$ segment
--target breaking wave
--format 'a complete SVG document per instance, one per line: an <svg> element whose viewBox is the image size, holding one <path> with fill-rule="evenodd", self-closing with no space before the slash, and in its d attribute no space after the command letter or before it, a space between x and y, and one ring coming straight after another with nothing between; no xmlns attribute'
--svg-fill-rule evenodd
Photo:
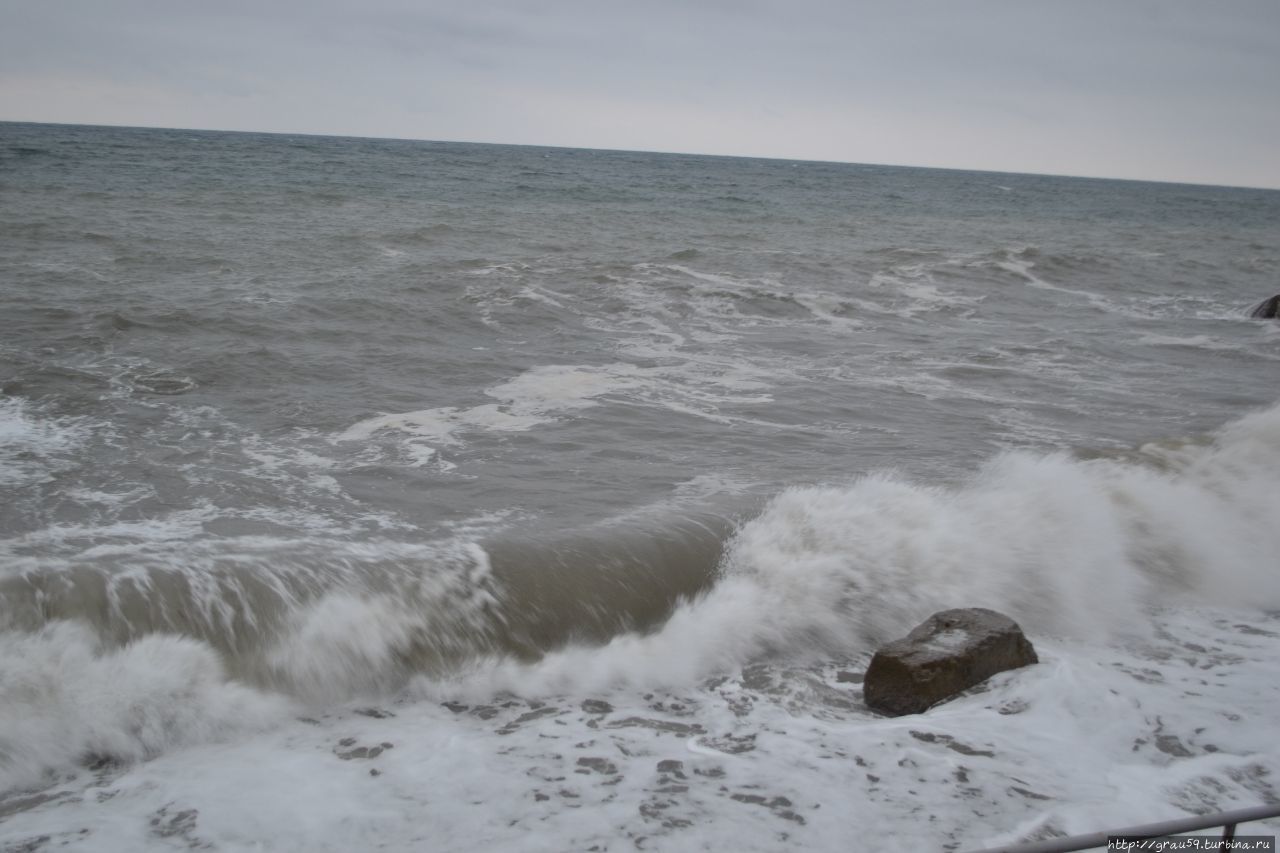
<svg viewBox="0 0 1280 853"><path fill-rule="evenodd" d="M1149 607L1185 602L1270 607L1280 606L1280 580L1272 558L1280 544L1280 407L1241 419L1202 441L1161 441L1118 456L1012 453L994 458L968 482L956 487L922 485L888 473L867 476L846 487L796 488L783 492L731 538L715 585L693 600L683 601L658 632L617 636L604 648L562 649L529 666L504 662L472 675L465 684L480 690L504 689L527 693L603 689L623 683L676 686L766 655L860 654L902 634L938 608L984 606L1008 612L1034 634L1084 639L1143 633Z"/></svg>
<svg viewBox="0 0 1280 853"><path fill-rule="evenodd" d="M866 476L846 485L787 489L744 524L717 516L648 520L561 535L525 534L431 545L241 542L238 554L213 554L186 567L139 560L127 567L87 559L60 567L33 567L0 580L0 719L0 783L30 783L39 773L76 761L144 758L177 744L210 740L279 720L297 707L404 689L434 696L512 691L526 695L597 690L623 685L682 686L761 658L861 655L940 608L979 605L1009 612L1032 634L1088 638L1143 631L1145 611L1168 602L1280 607L1274 555L1280 548L1280 406L1241 419L1202 439L1158 442L1122 454L999 455L960 485L922 484L888 472Z"/></svg>

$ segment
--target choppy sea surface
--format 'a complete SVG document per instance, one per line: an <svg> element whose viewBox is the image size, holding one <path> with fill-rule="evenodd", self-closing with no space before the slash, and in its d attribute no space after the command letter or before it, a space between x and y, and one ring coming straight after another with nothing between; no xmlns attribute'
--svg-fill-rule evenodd
<svg viewBox="0 0 1280 853"><path fill-rule="evenodd" d="M1280 191L770 160L446 143L0 123L0 847L6 850L849 850L892 837L906 849L956 850L1280 801L1280 405L1280 324L1248 318L1250 307L1280 290ZM940 608L990 606L1019 620L1042 660L917 717L879 718L862 704L860 679L872 651Z"/></svg>

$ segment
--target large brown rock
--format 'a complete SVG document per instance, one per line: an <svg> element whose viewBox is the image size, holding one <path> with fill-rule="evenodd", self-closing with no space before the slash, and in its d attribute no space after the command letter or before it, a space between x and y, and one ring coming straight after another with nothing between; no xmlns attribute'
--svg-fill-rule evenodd
<svg viewBox="0 0 1280 853"><path fill-rule="evenodd" d="M887 644L876 652L866 673L864 683L864 698L870 709L893 716L922 712L938 703L950 698L998 673L1039 662L1036 653L1015 621L999 613L983 607L942 611L935 614L903 638Z"/></svg>

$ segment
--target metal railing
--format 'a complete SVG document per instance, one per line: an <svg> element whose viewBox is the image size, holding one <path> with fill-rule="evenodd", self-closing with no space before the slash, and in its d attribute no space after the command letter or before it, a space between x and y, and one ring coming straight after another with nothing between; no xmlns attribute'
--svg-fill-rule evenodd
<svg viewBox="0 0 1280 853"><path fill-rule="evenodd" d="M1210 828L1223 827L1222 841L1233 841L1237 824L1280 817L1280 807L1272 805L1255 807L1104 831L1100 832L985 848L971 853L1062 853L1108 847L1109 839L1120 838L1129 841L1150 840ZM1224 844L1222 850L1231 849Z"/></svg>

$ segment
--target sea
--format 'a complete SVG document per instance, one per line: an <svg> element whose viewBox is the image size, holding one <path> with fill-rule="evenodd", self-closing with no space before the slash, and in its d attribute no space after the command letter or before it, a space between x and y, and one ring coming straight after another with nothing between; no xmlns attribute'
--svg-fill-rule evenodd
<svg viewBox="0 0 1280 853"><path fill-rule="evenodd" d="M1280 289L1280 191L838 163L359 138L0 123L0 851L732 851L965 850L1280 801L1280 325L1248 313ZM872 653L940 609L990 607L1018 621L1041 659L916 716L880 717L863 703L862 678Z"/></svg>

